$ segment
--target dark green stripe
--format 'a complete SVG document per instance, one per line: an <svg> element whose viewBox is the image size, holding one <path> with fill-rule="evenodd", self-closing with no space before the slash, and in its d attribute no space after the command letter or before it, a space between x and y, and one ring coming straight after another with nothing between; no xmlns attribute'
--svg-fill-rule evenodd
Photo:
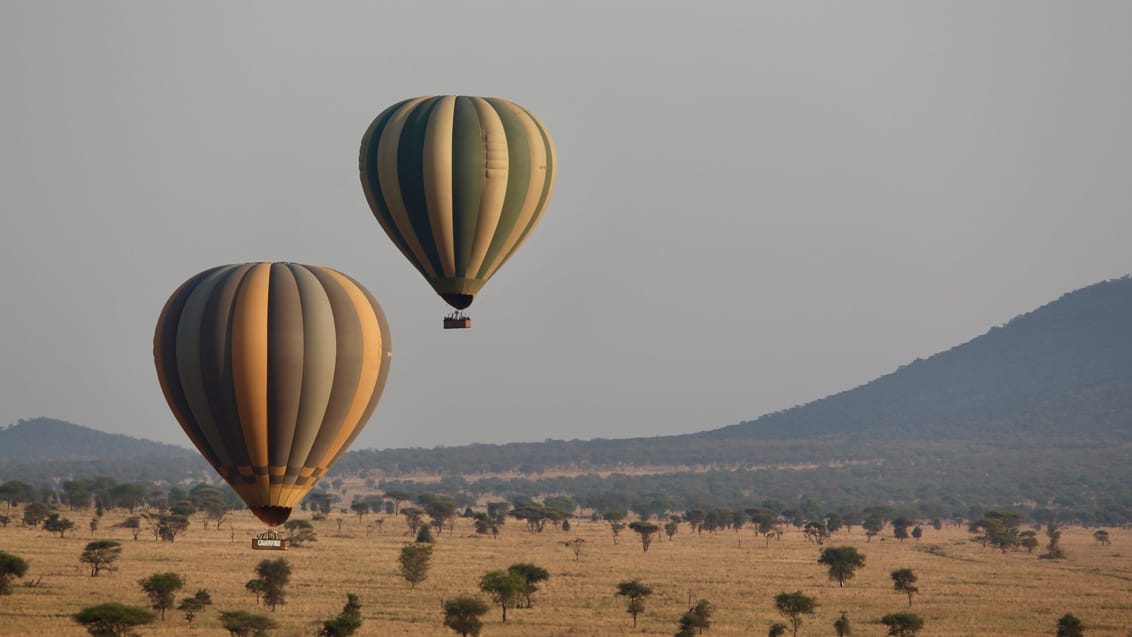
<svg viewBox="0 0 1132 637"><path fill-rule="evenodd" d="M267 362L268 400L268 461L270 466L285 466L288 461L296 427L302 390L304 345L302 311L298 285L288 266L282 263L272 263L270 273L268 304L268 358Z"/></svg>
<svg viewBox="0 0 1132 637"><path fill-rule="evenodd" d="M480 211L480 202L485 171L484 160L485 150L482 129L474 103L469 97L456 97L453 128L452 151L453 179L452 188L453 202L455 258L455 277L469 277L467 271L475 236L475 231Z"/></svg>
<svg viewBox="0 0 1132 637"><path fill-rule="evenodd" d="M421 102L409 113L397 145L397 165L399 185L402 199L412 225L414 233L434 271L440 275L443 271L439 258L439 254L428 217L425 193L424 163L425 135L428 123L441 97L434 97Z"/></svg>
<svg viewBox="0 0 1132 637"><path fill-rule="evenodd" d="M547 162L541 194L534 214L513 248L504 259L504 264L512 256L517 248L525 239L538 222L548 202L552 186L555 167L554 163L555 159L551 150L552 146L546 131L536 118L530 115L529 111L518 106L531 117L541 136L543 145L546 149L546 158Z"/></svg>
<svg viewBox="0 0 1132 637"><path fill-rule="evenodd" d="M518 220L529 185L531 166L530 154L531 142L527 137L520 121L511 110L501 105L494 98L486 98L501 119L506 133L509 159L507 189L501 216L484 261L478 272L467 274L473 278L482 278L496 258Z"/></svg>
<svg viewBox="0 0 1132 637"><path fill-rule="evenodd" d="M380 184L377 159L380 142L386 127L392 117L408 100L404 100L385 110L376 118L363 138L360 154L359 167L363 189L376 208L372 212L386 227L391 240L407 259L424 275L424 271L415 262L415 258L405 239L399 232L391 214Z"/></svg>

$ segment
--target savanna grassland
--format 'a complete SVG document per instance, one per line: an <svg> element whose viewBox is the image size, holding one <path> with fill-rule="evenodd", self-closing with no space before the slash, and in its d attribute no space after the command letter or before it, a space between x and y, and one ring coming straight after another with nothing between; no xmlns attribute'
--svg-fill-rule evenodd
<svg viewBox="0 0 1132 637"><path fill-rule="evenodd" d="M1111 545L1101 546L1085 528L1066 528L1062 540L1068 559L1044 560L1024 551L1004 553L972 543L964 527L927 528L921 541L876 537L869 543L860 528L837 532L826 546L854 545L866 555L866 566L841 589L816 562L820 550L793 528L769 544L750 529L696 535L683 523L671 542L661 535L645 554L637 535L626 528L615 545L608 523L577 519L568 533L551 527L532 535L521 522L509 521L498 538L474 535L470 521L462 519L437 539L430 576L414 590L396 571L397 556L408 539L402 519L387 515L380 531L369 532L356 516L345 518L340 531L336 520L317 521L318 542L285 552L250 550L250 537L260 529L249 513L235 514L233 528L207 529L198 520L173 543L157 542L145 531L136 542L128 529L112 528L113 515L106 517L92 537L120 540L124 547L116 571L94 576L77 558L93 534L76 528L63 539L39 529L11 526L0 529L0 550L21 556L30 564L27 576L15 582L13 595L0 597L0 635L86 635L69 617L81 608L110 600L145 606L138 579L169 570L183 575L186 586L178 598L207 587L215 603L189 627L177 610L138 631L143 635L225 634L217 618L220 610L247 610L272 616L280 625L274 636L315 636L322 621L339 613L348 591L361 597L364 622L357 635L455 635L442 625L441 599L461 594L476 593L482 573L529 561L551 572L530 609L511 609L504 625L497 607L484 616L484 635L514 636L621 635L672 635L690 600L707 599L717 608L706 636L765 635L770 622L782 621L771 601L778 592L800 590L819 599L817 614L804 620L801 635L833 635L832 623L844 609L849 614L855 636L884 635L887 629L877 621L883 614L908 610L907 597L893 590L889 572L898 568L914 569L920 590L910 610L925 617L924 636L1051 635L1057 618L1070 611L1085 622L1087 635L1125 637L1132 628L1132 531L1111 529ZM259 560L285 556L294 567L286 604L273 613L244 588ZM618 582L635 578L655 588L634 630L623 599L613 595ZM585 539L579 560L563 542L574 538Z"/></svg>

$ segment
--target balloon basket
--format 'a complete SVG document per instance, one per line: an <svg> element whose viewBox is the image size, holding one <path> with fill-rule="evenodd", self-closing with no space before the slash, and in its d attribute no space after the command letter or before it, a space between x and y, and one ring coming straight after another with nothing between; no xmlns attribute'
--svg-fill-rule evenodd
<svg viewBox="0 0 1132 637"><path fill-rule="evenodd" d="M273 530L267 530L252 539L252 549L257 550L288 550L290 542L289 538L285 537L277 531Z"/></svg>
<svg viewBox="0 0 1132 637"><path fill-rule="evenodd" d="M466 329L471 327L471 319L461 312L457 312L444 317L443 324L444 329Z"/></svg>

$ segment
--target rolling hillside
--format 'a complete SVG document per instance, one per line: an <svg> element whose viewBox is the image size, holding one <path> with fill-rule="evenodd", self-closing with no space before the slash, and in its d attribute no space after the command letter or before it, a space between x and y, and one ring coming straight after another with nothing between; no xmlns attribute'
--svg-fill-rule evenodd
<svg viewBox="0 0 1132 637"><path fill-rule="evenodd" d="M625 470L635 467L752 467L876 460L889 448L908 450L908 446L957 448L974 443L1053 449L1132 441L1132 279L1125 277L1082 288L949 350L912 362L872 382L807 404L720 429L685 435L648 438L483 445L433 449L364 450L347 453L340 462L340 471L373 469L389 474L418 471L463 474L573 470Z"/></svg>
<svg viewBox="0 0 1132 637"><path fill-rule="evenodd" d="M970 507L996 505L1068 511L1077 519L1132 521L1132 391L1132 279L1125 277L1079 289L954 348L913 362L868 383L810 403L723 428L678 436L626 439L570 440L420 449L356 450L343 455L329 478L358 477L387 489L443 492L463 499L570 494L583 501L614 494L625 501L662 498L676 508L747 505L762 498L859 506L880 502L916 506L925 516L966 515ZM109 475L119 479L180 480L212 474L195 453L180 448L100 433L68 423L39 419L0 430L0 479L19 477L42 481L57 476ZM35 464L10 465L13 458L45 460ZM122 463L129 456L150 458Z"/></svg>

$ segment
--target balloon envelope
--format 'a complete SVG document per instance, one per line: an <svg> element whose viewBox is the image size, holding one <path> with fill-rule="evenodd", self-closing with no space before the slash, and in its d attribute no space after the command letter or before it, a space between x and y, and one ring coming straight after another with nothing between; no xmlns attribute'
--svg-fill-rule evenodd
<svg viewBox="0 0 1132 637"><path fill-rule="evenodd" d="M362 138L359 162L362 186L372 211L387 235L444 300L457 309L467 308L486 281L512 256L541 218L553 190L556 162L554 143L542 123L521 106L503 99L460 96L418 97L400 102L378 115Z"/></svg>
<svg viewBox="0 0 1132 637"><path fill-rule="evenodd" d="M328 268L290 263L247 263L216 267L197 274L179 287L167 301L157 324L154 340L154 355L159 381L169 406L196 448L233 488L261 521L274 526L285 521L293 508L348 447L370 418L385 385L391 360L390 334L384 313L374 297L353 279Z"/></svg>

